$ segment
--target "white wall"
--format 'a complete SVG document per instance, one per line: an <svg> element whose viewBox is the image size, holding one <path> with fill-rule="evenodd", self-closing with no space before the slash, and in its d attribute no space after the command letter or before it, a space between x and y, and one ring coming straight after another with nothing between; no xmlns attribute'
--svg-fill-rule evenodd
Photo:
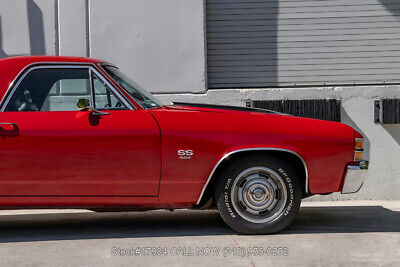
<svg viewBox="0 0 400 267"><path fill-rule="evenodd" d="M114 1L104 0L90 1L90 44L91 56L104 59L118 65L132 76L139 84L153 92L192 92L205 91L205 52L203 12L203 0L120 0L117 5Z"/></svg>
<svg viewBox="0 0 400 267"><path fill-rule="evenodd" d="M77 56L88 56L106 60L118 66L144 87L153 92L202 92L206 91L205 74L204 4L202 0L49 0L0 0L0 57L33 54L39 54Z"/></svg>
<svg viewBox="0 0 400 267"><path fill-rule="evenodd" d="M34 55L48 54L53 55L56 53L56 35L55 0L0 0L0 58L8 56L27 55L31 54Z"/></svg>
<svg viewBox="0 0 400 267"><path fill-rule="evenodd" d="M58 16L58 20L56 26L58 29L58 55L79 56L89 56L88 49L89 49L88 36L88 23L87 8L88 2L85 0L74 0L72 1L65 0L61 1L57 1L56 6Z"/></svg>

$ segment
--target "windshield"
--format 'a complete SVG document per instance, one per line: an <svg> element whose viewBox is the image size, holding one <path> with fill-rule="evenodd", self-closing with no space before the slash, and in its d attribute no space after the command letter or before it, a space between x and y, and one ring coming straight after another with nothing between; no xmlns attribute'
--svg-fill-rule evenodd
<svg viewBox="0 0 400 267"><path fill-rule="evenodd" d="M153 96L145 90L135 82L121 72L120 72L118 68L113 66L107 65L102 65L103 69L125 90L143 107L148 109L151 108L157 108L163 105Z"/></svg>

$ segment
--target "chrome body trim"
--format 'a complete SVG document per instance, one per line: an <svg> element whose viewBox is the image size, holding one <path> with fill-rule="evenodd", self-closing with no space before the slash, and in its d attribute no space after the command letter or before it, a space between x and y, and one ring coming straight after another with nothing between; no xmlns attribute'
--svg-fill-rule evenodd
<svg viewBox="0 0 400 267"><path fill-rule="evenodd" d="M343 185L341 192L342 194L346 194L355 193L359 191L363 184L368 170L369 161L364 160L362 161L357 162L357 165L352 165L348 166Z"/></svg>
<svg viewBox="0 0 400 267"><path fill-rule="evenodd" d="M89 69L89 76L90 82L89 80L90 88L91 95L90 97L91 101L90 99L90 105L92 109L95 109L95 95L94 86L93 73L91 69Z"/></svg>
<svg viewBox="0 0 400 267"><path fill-rule="evenodd" d="M302 162L304 166L305 170L306 181L305 184L305 192L307 193L309 192L308 188L309 182L308 171L306 163L302 157L294 151L286 149L276 148L265 147L261 147L259 148L252 148L235 150L230 152L226 154L217 162L204 185L200 195L197 200L196 205L199 205L203 196L204 193L212 177L219 166L222 162L230 156L237 153L248 151L278 151L290 153L298 157Z"/></svg>
<svg viewBox="0 0 400 267"><path fill-rule="evenodd" d="M53 63L45 62L38 62L26 66L16 77L11 83L4 96L0 104L1 107L0 112L4 112L8 104L16 90L25 77L32 71L37 69L66 68L84 68L88 69L90 73L93 73L101 79L110 89L117 97L120 101L126 105L130 110L134 110L137 108L129 102L101 73L96 69L94 63L71 63L51 62ZM92 78L89 76L90 80Z"/></svg>

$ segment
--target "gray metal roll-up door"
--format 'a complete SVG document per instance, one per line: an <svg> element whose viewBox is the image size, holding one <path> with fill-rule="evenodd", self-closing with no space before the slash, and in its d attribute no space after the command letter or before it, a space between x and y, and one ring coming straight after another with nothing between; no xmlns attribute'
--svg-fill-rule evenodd
<svg viewBox="0 0 400 267"><path fill-rule="evenodd" d="M252 0L206 0L208 88L242 88L329 85L399 83L400 79L400 2L395 0Z"/></svg>

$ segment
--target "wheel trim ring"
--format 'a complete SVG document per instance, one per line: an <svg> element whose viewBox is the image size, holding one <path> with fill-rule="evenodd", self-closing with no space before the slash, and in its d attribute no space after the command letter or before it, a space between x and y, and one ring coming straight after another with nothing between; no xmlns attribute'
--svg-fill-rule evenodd
<svg viewBox="0 0 400 267"><path fill-rule="evenodd" d="M258 166L256 167L252 167L245 170L235 177L234 183L232 184L230 197L231 196L232 205L240 217L248 221L255 223L264 223L269 222L274 220L281 214L282 214L287 202L287 188L285 183L282 177L278 173L271 169L264 167ZM269 216L265 217L260 215L258 219L255 214L250 214L241 207L239 203L238 193L236 189L243 179L249 179L250 175L259 172L268 173L269 179L273 179L276 184L278 181L277 187L281 189L281 197L278 201L274 208L267 213ZM278 204L280 204L279 210L275 211L273 210L277 208ZM270 213L274 211L271 216Z"/></svg>

